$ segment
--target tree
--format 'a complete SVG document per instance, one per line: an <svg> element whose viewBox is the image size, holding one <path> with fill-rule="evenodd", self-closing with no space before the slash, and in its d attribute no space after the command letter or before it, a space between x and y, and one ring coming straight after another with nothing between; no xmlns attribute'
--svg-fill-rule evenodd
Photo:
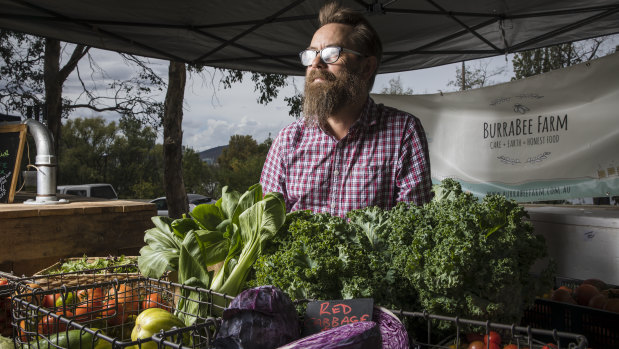
<svg viewBox="0 0 619 349"><path fill-rule="evenodd" d="M104 182L111 183L116 189L120 197L129 198L150 198L163 194L162 149L161 145L156 145L156 132L151 128L143 125L133 119L122 119L119 123L113 122L107 123L102 117L69 119L63 126L62 132L64 136L60 143L59 177L58 182L62 184L74 184Z"/></svg>
<svg viewBox="0 0 619 349"><path fill-rule="evenodd" d="M120 195L129 198L140 198L158 196L163 195L163 156L162 147L156 144L157 134L153 128L143 125L139 120L124 117L119 121L114 142L109 148L104 155L106 166L104 174L107 179L113 183ZM151 183L151 185L144 184Z"/></svg>
<svg viewBox="0 0 619 349"><path fill-rule="evenodd" d="M115 123L106 124L103 118L90 118L88 119L78 118L74 120L68 120L63 127L63 134L65 134L60 143L60 151L63 156L59 157L58 165L59 169L58 182L64 184L74 184L104 182L108 181L105 175L107 165L105 156L110 153L110 150L115 142L117 127ZM118 189L118 185L114 187Z"/></svg>
<svg viewBox="0 0 619 349"><path fill-rule="evenodd" d="M121 54L123 61L134 71L134 75L125 80L113 79L105 89L83 79L88 76L93 80L109 80L109 76L97 64L90 52L90 47L63 43L57 40L8 31L0 29L0 59L3 63L0 71L2 82L0 86L0 105L9 113L15 112L24 115L30 114L29 110L40 108L46 119L47 125L54 137L54 147L58 155L58 146L61 136L62 118L68 116L70 112L81 108L85 108L99 112L114 111L127 116L154 116L159 120L163 104L151 96L152 90L162 90L165 83L145 62L134 56ZM85 97L86 103L79 98L71 100L64 98L62 93L64 84L72 73L80 83L82 90L81 96ZM78 64L86 56L90 72L80 72Z"/></svg>
<svg viewBox="0 0 619 349"><path fill-rule="evenodd" d="M250 186L259 182L262 169L269 149L272 142L270 137L259 145L250 135L232 135L228 145L217 160L217 177L220 185L227 185L229 189L244 192Z"/></svg>
<svg viewBox="0 0 619 349"><path fill-rule="evenodd" d="M401 79L401 78L398 74L397 78L391 78L389 81L389 86L382 89L381 92L382 94L403 95L412 95L414 91L410 88L406 88L406 89L402 86Z"/></svg>
<svg viewBox="0 0 619 349"><path fill-rule="evenodd" d="M214 172L208 165L199 158L199 154L191 148L185 147L183 153L183 157L182 161L183 165L183 171L185 187L188 192L200 194L211 197L216 197L220 194L215 191L217 186Z"/></svg>
<svg viewBox="0 0 619 349"><path fill-rule="evenodd" d="M456 79L448 82L447 86L454 86L461 90L465 90L484 87L485 86L495 84L491 79L493 77L502 74L506 70L502 67L491 69L489 60L478 60L475 65L466 65L463 61L462 68L456 67Z"/></svg>
<svg viewBox="0 0 619 349"><path fill-rule="evenodd" d="M573 43L569 43L531 50L515 54L513 59L514 79L520 79L580 63L599 57L600 53L600 48L607 38L605 36ZM602 55L608 54L609 52L601 54Z"/></svg>

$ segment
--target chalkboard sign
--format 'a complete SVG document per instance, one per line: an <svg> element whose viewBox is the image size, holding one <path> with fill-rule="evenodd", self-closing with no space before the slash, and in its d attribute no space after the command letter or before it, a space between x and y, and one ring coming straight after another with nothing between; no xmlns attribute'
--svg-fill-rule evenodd
<svg viewBox="0 0 619 349"><path fill-rule="evenodd" d="M0 203L12 203L14 198L17 181L21 163L26 136L27 126L22 124L17 124L13 125L0 125Z"/></svg>
<svg viewBox="0 0 619 349"><path fill-rule="evenodd" d="M362 321L371 321L373 313L373 298L359 298L357 299L338 300L316 301L308 303L304 320L303 336L309 335L351 323Z"/></svg>

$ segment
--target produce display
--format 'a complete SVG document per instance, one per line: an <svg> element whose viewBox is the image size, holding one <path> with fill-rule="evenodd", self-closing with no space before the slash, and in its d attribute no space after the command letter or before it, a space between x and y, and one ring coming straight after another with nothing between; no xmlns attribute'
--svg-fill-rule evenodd
<svg viewBox="0 0 619 349"><path fill-rule="evenodd" d="M66 319L97 329L107 336L124 341L140 341L140 348L156 348L159 344L151 339L153 334L172 329L184 329L175 341L186 346L203 347L195 331L208 320L217 319L217 326L206 327L209 348L371 348L404 349L409 347L409 340L428 330L428 325L453 335L454 323L395 316L389 309L399 309L506 324L518 324L526 309L554 283L554 265L547 257L544 238L535 234L523 207L501 196L488 196L481 200L463 191L456 181L447 179L434 188L434 200L421 207L399 202L391 211L373 207L352 211L344 218L304 211L286 213L283 197L277 193L264 193L258 183L242 194L224 187L221 198L214 204L198 205L189 216L178 219L152 217L154 227L145 232L145 243L137 260L139 272L155 281L169 271L177 271L179 283L174 294L130 280L108 282L102 287L76 287L25 294L23 299L42 306L19 320L18 340L26 347L51 347L48 339L60 340L59 347L103 348L110 345L109 341L93 340L92 335L75 329ZM375 306L371 321L358 321L302 337L303 306L309 300L333 300L371 297ZM524 347L510 336L460 327L469 336L458 343L445 343L444 347L463 349ZM591 304L595 299L605 306L615 300L614 290L603 291L599 283L586 282L580 291L569 290L573 303ZM207 290L235 297L231 302L223 297L206 298ZM533 263L542 273L531 275ZM219 270L211 271L216 264L223 265Z"/></svg>

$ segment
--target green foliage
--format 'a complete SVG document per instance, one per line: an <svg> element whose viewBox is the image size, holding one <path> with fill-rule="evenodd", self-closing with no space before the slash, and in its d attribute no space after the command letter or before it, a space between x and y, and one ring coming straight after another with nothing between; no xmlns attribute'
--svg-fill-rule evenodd
<svg viewBox="0 0 619 349"><path fill-rule="evenodd" d="M293 298L335 299L357 297L372 297L377 304L390 308L413 310L425 309L430 313L517 324L526 306L532 305L535 295L540 295L551 286L553 266L550 262L539 277L530 274L532 265L547 255L543 237L535 235L524 208L502 196L489 196L480 201L469 193L464 192L456 181L448 179L435 189L436 195L432 202L421 207L400 203L388 212L374 206L349 212L346 220L324 214L313 214L307 211L288 213L287 223L256 263L254 278L248 283L252 286L268 284L278 286Z"/></svg>
<svg viewBox="0 0 619 349"><path fill-rule="evenodd" d="M404 88L401 82L401 78L398 74L397 78L391 78L389 81L389 86L382 89L380 93L382 94L401 95L412 95L414 91L410 88Z"/></svg>
<svg viewBox="0 0 619 349"><path fill-rule="evenodd" d="M58 184L74 184L104 182L112 184L121 198L135 198L150 199L164 195L163 178L163 149L161 144L156 144L157 133L151 128L132 118L122 118L119 123L113 122L107 123L101 116L92 118L80 118L67 120L62 130L63 136L60 143ZM188 192L212 196L216 180L214 168L201 161L197 153L192 148L185 148L182 161L184 180Z"/></svg>
<svg viewBox="0 0 619 349"><path fill-rule="evenodd" d="M606 40L606 37L602 37L573 43L568 43L521 52L514 55L513 62L513 67L515 75L513 79L520 79L581 63L607 54L613 52L600 52L600 48Z"/></svg>
<svg viewBox="0 0 619 349"><path fill-rule="evenodd" d="M502 74L505 70L502 66L494 69L489 69L490 61L488 60L480 60L475 63L477 64L469 63L463 63L461 67L456 67L456 79L448 82L447 86L453 86L459 90L466 90L484 87L485 86L494 84L495 82L490 79L493 77ZM464 69L464 77L462 73ZM463 78L464 80L464 87L463 84Z"/></svg>
<svg viewBox="0 0 619 349"><path fill-rule="evenodd" d="M217 160L216 175L218 182L232 190L242 190L259 181L262 169L270 146L273 141L269 138L259 145L250 135L233 135L230 139L228 146Z"/></svg>
<svg viewBox="0 0 619 349"><path fill-rule="evenodd" d="M287 86L287 75L270 73L246 72L238 70L222 70L226 75L222 78L221 82L224 86L224 88L231 88L234 83L241 83L246 73L251 74L251 80L255 83L254 91L259 91L259 96L257 100L260 104L267 104L275 98L277 98L280 88Z"/></svg>

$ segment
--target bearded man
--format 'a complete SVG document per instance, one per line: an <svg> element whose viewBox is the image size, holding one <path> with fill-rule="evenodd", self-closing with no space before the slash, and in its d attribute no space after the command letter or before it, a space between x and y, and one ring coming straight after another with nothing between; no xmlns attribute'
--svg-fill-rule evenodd
<svg viewBox="0 0 619 349"><path fill-rule="evenodd" d="M303 119L284 128L273 142L264 165L260 181L264 192L279 192L283 194L288 211L304 210L344 217L348 211L374 205L389 210L399 201L422 205L432 198L429 155L426 135L419 120L414 116L399 110L374 103L369 94L372 88L382 54L382 46L379 36L362 14L330 2L322 8L319 15L320 27L315 33L308 48L300 53L301 63L307 67L303 111Z"/></svg>

